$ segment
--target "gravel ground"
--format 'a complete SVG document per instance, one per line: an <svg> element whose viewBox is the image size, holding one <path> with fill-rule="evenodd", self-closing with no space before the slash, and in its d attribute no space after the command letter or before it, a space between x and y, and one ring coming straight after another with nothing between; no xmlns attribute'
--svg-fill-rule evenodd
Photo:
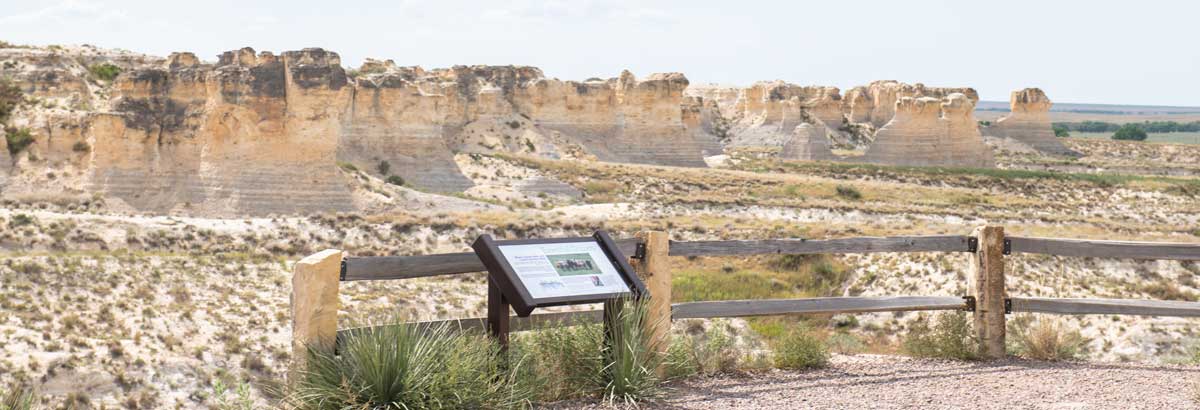
<svg viewBox="0 0 1200 410"><path fill-rule="evenodd" d="M835 356L829 368L810 371L778 371L707 379L699 378L672 384L667 398L662 402L642 407L665 409L1057 409L1200 409L1193 399L1200 377L1200 366L1154 366L1138 364L1080 363L1055 363L1015 360L986 363L970 363L917 359L895 356L855 355ZM548 408L566 410L599 409L608 407L591 403L558 403Z"/></svg>

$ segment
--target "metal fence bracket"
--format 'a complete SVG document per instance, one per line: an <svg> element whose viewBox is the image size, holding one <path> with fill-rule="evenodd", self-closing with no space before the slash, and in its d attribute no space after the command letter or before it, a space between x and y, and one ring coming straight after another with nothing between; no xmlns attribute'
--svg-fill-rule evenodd
<svg viewBox="0 0 1200 410"><path fill-rule="evenodd" d="M973 253L978 252L978 237L967 237L967 251Z"/></svg>
<svg viewBox="0 0 1200 410"><path fill-rule="evenodd" d="M1011 248L1011 239L1010 239L1005 238L1003 242L1003 254L1006 255L1010 255L1012 251Z"/></svg>
<svg viewBox="0 0 1200 410"><path fill-rule="evenodd" d="M634 254L629 258L641 260L646 258L646 245L644 242L640 242L635 245L635 250Z"/></svg>
<svg viewBox="0 0 1200 410"><path fill-rule="evenodd" d="M963 296L964 302L965 302L965 306L963 310L969 312L974 312L976 309L976 298L973 296Z"/></svg>

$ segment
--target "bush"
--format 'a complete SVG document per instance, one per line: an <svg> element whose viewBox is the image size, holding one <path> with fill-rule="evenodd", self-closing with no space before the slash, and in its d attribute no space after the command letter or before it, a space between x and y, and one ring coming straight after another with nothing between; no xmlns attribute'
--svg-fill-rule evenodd
<svg viewBox="0 0 1200 410"><path fill-rule="evenodd" d="M698 374L708 376L731 372L738 368L740 352L736 348L734 339L721 329L722 323L714 321L703 333L696 335L685 335L674 338L668 350L667 365L667 373L669 378L680 378Z"/></svg>
<svg viewBox="0 0 1200 410"><path fill-rule="evenodd" d="M625 306L610 325L613 331L607 335L612 345L603 349L605 356L605 369L595 383L602 386L602 395L609 403L619 402L634 404L659 397L664 393L659 384L660 380L656 372L664 359L659 352L659 347L652 336L651 328L659 324L649 322L649 306L648 299L630 303L618 301Z"/></svg>
<svg viewBox="0 0 1200 410"><path fill-rule="evenodd" d="M358 168L354 164L349 162L337 161L336 164L342 169L348 172L357 172Z"/></svg>
<svg viewBox="0 0 1200 410"><path fill-rule="evenodd" d="M9 118L18 105L24 100L23 94L20 88L10 80L6 78L0 78L0 125L7 124Z"/></svg>
<svg viewBox="0 0 1200 410"><path fill-rule="evenodd" d="M1052 127L1056 137L1064 138L1064 137L1070 137L1069 130L1066 126L1058 124L1054 124Z"/></svg>
<svg viewBox="0 0 1200 410"><path fill-rule="evenodd" d="M5 130L5 136L8 150L10 154L14 156L23 151L35 141L29 129L11 127L7 127Z"/></svg>
<svg viewBox="0 0 1200 410"><path fill-rule="evenodd" d="M777 343L774 350L775 367L786 369L805 369L825 367L828 363L830 355L827 345L805 328L802 327L793 331L787 336Z"/></svg>
<svg viewBox="0 0 1200 410"><path fill-rule="evenodd" d="M346 338L337 354L329 350L309 349L306 369L300 375L287 399L297 409L339 409L343 408L404 409L426 408L436 409L513 408L528 407L532 386L521 376L525 362L516 356L504 364L496 343L481 333L452 334L445 325L427 330L411 325L396 325L369 329Z"/></svg>
<svg viewBox="0 0 1200 410"><path fill-rule="evenodd" d="M89 72L96 78L103 81L112 81L123 71L118 67L109 63L101 63L99 64L95 64L89 67Z"/></svg>
<svg viewBox="0 0 1200 410"><path fill-rule="evenodd" d="M79 153L85 153L90 152L90 145L83 141L78 141L72 145L72 151Z"/></svg>
<svg viewBox="0 0 1200 410"><path fill-rule="evenodd" d="M1115 140L1126 140L1143 141L1148 138L1147 132L1135 124L1124 124L1116 131L1112 137Z"/></svg>
<svg viewBox="0 0 1200 410"><path fill-rule="evenodd" d="M911 325L908 333L903 340L903 350L912 356L919 357L964 360L973 360L978 358L977 343L972 327L965 312L940 313L935 320L935 324L931 328L927 317L923 315Z"/></svg>
<svg viewBox="0 0 1200 410"><path fill-rule="evenodd" d="M632 404L661 396L660 380L655 371L666 359L651 342L650 333L646 331L648 306L646 302L626 302L620 315L615 318L612 335L606 335L604 325L590 324L551 328L517 335L513 342L513 350L529 360L528 372L524 374L527 383L538 386L536 396L539 401L552 401L597 395L610 402L621 402ZM605 339L613 341L613 348L605 347Z"/></svg>
<svg viewBox="0 0 1200 410"><path fill-rule="evenodd" d="M390 171L390 163L387 161L380 161L377 166L377 170L380 174L385 176L389 175Z"/></svg>
<svg viewBox="0 0 1200 410"><path fill-rule="evenodd" d="M19 385L11 390L5 391L0 390L0 410L29 410L34 408L38 403L37 395L32 388L23 385Z"/></svg>
<svg viewBox="0 0 1200 410"><path fill-rule="evenodd" d="M1079 359L1086 354L1088 340L1082 336L1078 330L1067 329L1057 319L1045 318L1034 321L1031 316L1024 316L1009 322L1008 328L1010 335L1011 344L1010 349L1013 353L1030 359L1054 361Z"/></svg>
<svg viewBox="0 0 1200 410"><path fill-rule="evenodd" d="M854 200L858 200L862 198L861 192L857 189L851 186L843 185L836 186L836 195L845 199Z"/></svg>
<svg viewBox="0 0 1200 410"><path fill-rule="evenodd" d="M405 185L405 181L402 177L395 175L390 175L384 180L388 183L394 185L401 186Z"/></svg>

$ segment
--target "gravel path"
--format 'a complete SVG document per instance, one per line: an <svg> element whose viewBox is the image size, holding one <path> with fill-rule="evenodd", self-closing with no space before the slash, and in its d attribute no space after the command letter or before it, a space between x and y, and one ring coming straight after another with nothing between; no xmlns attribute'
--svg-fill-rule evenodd
<svg viewBox="0 0 1200 410"><path fill-rule="evenodd" d="M1153 366L1137 364L1079 363L1055 363L1015 360L986 363L970 363L916 359L894 356L856 355L835 356L829 368L811 371L773 371L743 376L693 379L671 385L671 392L664 402L642 407L666 409L1053 409L1057 410L1110 409L1200 409L1192 397L1199 391L1200 366ZM558 403L550 409L600 409L606 406L578 403Z"/></svg>

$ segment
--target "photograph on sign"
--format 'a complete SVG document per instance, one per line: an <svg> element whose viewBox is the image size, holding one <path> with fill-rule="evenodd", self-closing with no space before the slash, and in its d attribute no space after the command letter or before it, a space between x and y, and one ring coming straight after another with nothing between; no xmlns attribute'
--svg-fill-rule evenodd
<svg viewBox="0 0 1200 410"><path fill-rule="evenodd" d="M538 299L567 296L580 296L631 292L629 287L606 256L604 251L597 242L593 241L576 242L508 245L499 246L500 252L531 296Z"/></svg>

